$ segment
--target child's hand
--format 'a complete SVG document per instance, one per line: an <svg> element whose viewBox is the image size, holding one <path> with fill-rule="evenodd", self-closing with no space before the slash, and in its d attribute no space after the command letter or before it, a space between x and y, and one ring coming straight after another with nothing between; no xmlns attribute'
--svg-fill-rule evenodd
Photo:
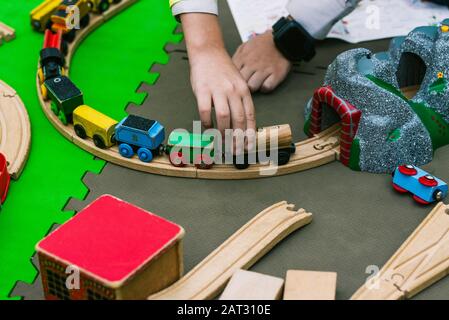
<svg viewBox="0 0 449 320"><path fill-rule="evenodd" d="M188 53L191 71L191 84L197 100L200 117L203 124L206 128L212 127L212 109L214 107L218 129L224 134L224 130L229 128L246 130L251 129L256 130L254 107L250 91L247 84L233 63L224 46L217 17L209 14L190 13L181 15Z"/></svg>
<svg viewBox="0 0 449 320"><path fill-rule="evenodd" d="M273 90L285 79L292 67L292 63L283 56L275 46L271 30L266 32L257 36L246 43L242 44L237 50L233 57L233 61L236 66L247 83L252 92L260 91L265 92L269 92Z"/></svg>
<svg viewBox="0 0 449 320"><path fill-rule="evenodd" d="M204 126L208 128L212 127L212 106L215 110L216 121L218 129L224 134L224 130L229 128L246 130L251 129L255 130L255 123L254 108L250 91L246 83L232 62L231 58L223 48L203 48L203 50L191 56L191 82L194 93L197 99L199 112L201 120Z"/></svg>

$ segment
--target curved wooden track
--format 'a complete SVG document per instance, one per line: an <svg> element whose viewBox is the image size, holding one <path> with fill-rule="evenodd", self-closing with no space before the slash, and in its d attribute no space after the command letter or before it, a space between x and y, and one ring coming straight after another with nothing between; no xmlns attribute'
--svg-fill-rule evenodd
<svg viewBox="0 0 449 320"><path fill-rule="evenodd" d="M76 136L72 125L64 126L50 109L50 103L42 98L39 82L37 79L37 89L42 109L49 120L62 135L86 151L102 159L124 167L144 172L169 176L209 179L249 179L282 175L306 170L332 162L339 158L339 139L340 127L337 125L309 139L296 144L297 150L287 165L275 169L268 164L251 165L247 170L236 170L233 165L215 165L211 170L200 170L191 165L182 168L178 168L171 165L167 156L163 155L155 159L150 163L141 162L137 157L130 159L121 157L116 146L106 150L98 149L90 139L83 140ZM77 36L73 43L69 46L67 58L67 69L69 69L72 56L77 48L83 40L90 33L110 18L138 0L123 0L120 4L112 6L105 15L92 15L90 23L88 27L78 32Z"/></svg>
<svg viewBox="0 0 449 320"><path fill-rule="evenodd" d="M215 298L222 290L233 274L240 269L248 269L277 244L294 231L312 221L312 213L307 213L304 209L294 210L294 206L285 202L280 202L262 211L227 240L200 263L191 271L170 287L149 297L148 299L165 300L203 300Z"/></svg>
<svg viewBox="0 0 449 320"><path fill-rule="evenodd" d="M21 99L14 89L10 88L5 82L0 81L0 150L6 157L8 164L8 171L13 179L18 179L23 169L28 158L31 140L31 132L29 116L25 107Z"/></svg>

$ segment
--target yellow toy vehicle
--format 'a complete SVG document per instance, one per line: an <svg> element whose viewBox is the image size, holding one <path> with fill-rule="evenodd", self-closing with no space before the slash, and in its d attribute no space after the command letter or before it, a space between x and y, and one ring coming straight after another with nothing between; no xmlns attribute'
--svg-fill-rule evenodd
<svg viewBox="0 0 449 320"><path fill-rule="evenodd" d="M94 144L100 149L108 148L115 144L115 137L114 139L115 128L118 122L112 119L98 111L86 105L82 105L73 110L73 121L75 133L81 138L84 139L88 137L93 139Z"/></svg>
<svg viewBox="0 0 449 320"><path fill-rule="evenodd" d="M31 19L31 24L34 30L41 32L44 32L49 25L50 20L51 16L58 8L62 2L62 0L46 0L37 7L31 11L30 15Z"/></svg>
<svg viewBox="0 0 449 320"><path fill-rule="evenodd" d="M63 0L58 8L51 17L51 22L52 24L51 29L55 32L62 30L65 40L71 42L75 38L76 28L71 28L70 24L75 20L73 17L76 11L72 10L68 10L68 6L73 6L78 8L79 14L80 28L85 28L89 24L90 18L89 14L91 10L88 0Z"/></svg>
<svg viewBox="0 0 449 320"><path fill-rule="evenodd" d="M121 2L123 0L89 0L88 3L90 7L92 12L98 13L102 13L108 10L110 6L110 4L117 4Z"/></svg>

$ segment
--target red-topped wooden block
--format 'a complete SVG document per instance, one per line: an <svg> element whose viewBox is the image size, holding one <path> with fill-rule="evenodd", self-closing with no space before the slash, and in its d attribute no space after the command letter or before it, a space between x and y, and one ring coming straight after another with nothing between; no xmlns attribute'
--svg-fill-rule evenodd
<svg viewBox="0 0 449 320"><path fill-rule="evenodd" d="M183 272L182 249L183 228L156 215L109 195L105 195L96 200L63 225L39 242L36 248L39 258L45 295L47 299L144 299L149 295L163 289L179 279Z"/></svg>

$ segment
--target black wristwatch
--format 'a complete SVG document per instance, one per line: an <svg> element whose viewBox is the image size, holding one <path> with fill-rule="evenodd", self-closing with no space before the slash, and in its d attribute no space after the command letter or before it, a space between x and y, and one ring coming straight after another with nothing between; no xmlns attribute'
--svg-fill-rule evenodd
<svg viewBox="0 0 449 320"><path fill-rule="evenodd" d="M314 44L315 40L299 23L289 16L290 17L283 17L273 25L273 35L275 44L278 50L289 60L293 62L310 61L316 54Z"/></svg>

